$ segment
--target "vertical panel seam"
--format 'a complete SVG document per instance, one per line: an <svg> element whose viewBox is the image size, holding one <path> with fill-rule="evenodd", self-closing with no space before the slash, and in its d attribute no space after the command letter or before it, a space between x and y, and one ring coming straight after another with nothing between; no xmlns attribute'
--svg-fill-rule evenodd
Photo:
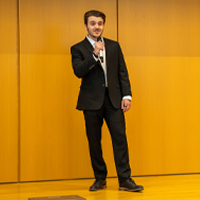
<svg viewBox="0 0 200 200"><path fill-rule="evenodd" d="M119 13L118 4L118 0L116 0L116 4L117 18L117 40L119 43L118 33L119 35L119 28L118 30L119 26L119 22L118 19L119 15L118 17Z"/></svg>
<svg viewBox="0 0 200 200"><path fill-rule="evenodd" d="M20 112L21 108L20 101L20 21L19 10L19 6L20 0L16 0L17 6L16 5L17 13L17 42L16 46L17 44L17 83L18 99L18 167L17 171L18 175L18 182L20 182L20 178L21 158L21 126L20 128L21 120L21 116Z"/></svg>

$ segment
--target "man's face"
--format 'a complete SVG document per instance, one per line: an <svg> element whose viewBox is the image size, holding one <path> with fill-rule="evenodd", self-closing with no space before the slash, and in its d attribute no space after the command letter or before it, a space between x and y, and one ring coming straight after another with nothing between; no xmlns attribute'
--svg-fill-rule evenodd
<svg viewBox="0 0 200 200"><path fill-rule="evenodd" d="M88 22L86 26L85 24L85 28L86 28L88 32L88 36L92 39L96 41L98 37L100 37L102 34L104 29L104 25L103 20L101 17L90 16L88 19Z"/></svg>

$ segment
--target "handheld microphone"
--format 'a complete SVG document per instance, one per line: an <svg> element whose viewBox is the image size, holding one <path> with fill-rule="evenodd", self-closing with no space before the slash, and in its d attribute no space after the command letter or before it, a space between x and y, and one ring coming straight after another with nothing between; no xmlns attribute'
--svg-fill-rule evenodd
<svg viewBox="0 0 200 200"><path fill-rule="evenodd" d="M103 53L101 49L99 52L99 56L102 63L103 61ZM100 36L99 38L98 36L97 41L97 42L100 41L102 41Z"/></svg>

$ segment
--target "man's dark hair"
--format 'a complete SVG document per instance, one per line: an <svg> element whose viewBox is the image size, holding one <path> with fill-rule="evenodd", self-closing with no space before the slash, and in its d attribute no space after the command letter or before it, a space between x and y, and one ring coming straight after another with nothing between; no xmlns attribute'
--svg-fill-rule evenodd
<svg viewBox="0 0 200 200"><path fill-rule="evenodd" d="M88 20L88 19L90 16L101 17L103 19L103 23L105 23L106 19L106 15L103 13L99 11L95 10L91 10L87 12L84 14L84 22L87 26Z"/></svg>

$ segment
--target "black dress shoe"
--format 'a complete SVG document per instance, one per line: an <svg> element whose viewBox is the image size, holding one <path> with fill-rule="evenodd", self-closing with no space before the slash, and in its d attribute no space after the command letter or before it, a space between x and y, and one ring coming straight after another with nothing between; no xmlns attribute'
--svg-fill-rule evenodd
<svg viewBox="0 0 200 200"><path fill-rule="evenodd" d="M106 188L106 180L100 179L96 179L92 186L90 187L89 191L96 191Z"/></svg>
<svg viewBox="0 0 200 200"><path fill-rule="evenodd" d="M125 191L138 192L144 189L143 186L139 185L136 185L134 181L130 178L125 181L126 182L120 183L120 185L119 190Z"/></svg>

